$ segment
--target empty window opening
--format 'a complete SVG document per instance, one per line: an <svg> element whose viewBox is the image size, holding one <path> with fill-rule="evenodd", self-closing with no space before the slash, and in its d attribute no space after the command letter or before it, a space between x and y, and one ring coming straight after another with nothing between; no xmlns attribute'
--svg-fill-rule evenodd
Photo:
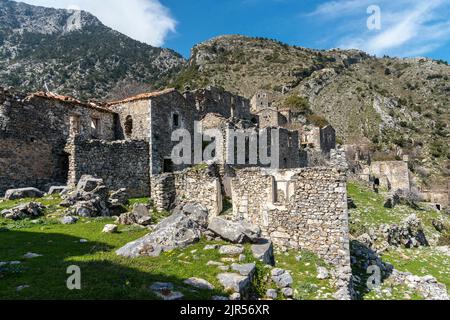
<svg viewBox="0 0 450 320"><path fill-rule="evenodd" d="M91 133L94 138L98 137L101 133L101 123L100 119L96 118L91 118Z"/></svg>
<svg viewBox="0 0 450 320"><path fill-rule="evenodd" d="M436 204L436 209L439 211L441 211L442 208L440 204Z"/></svg>
<svg viewBox="0 0 450 320"><path fill-rule="evenodd" d="M164 159L163 168L163 173L170 173L174 171L173 164L172 160L170 158L166 158Z"/></svg>
<svg viewBox="0 0 450 320"><path fill-rule="evenodd" d="M179 114L175 113L174 113L172 117L172 121L173 127L179 127L180 125L180 118Z"/></svg>
<svg viewBox="0 0 450 320"><path fill-rule="evenodd" d="M72 115L71 117L70 115L70 134L72 135L76 135L81 133L81 125L80 116L76 115Z"/></svg>
<svg viewBox="0 0 450 320"><path fill-rule="evenodd" d="M132 135L133 131L133 120L131 116L127 116L124 124L125 134L128 138L129 137Z"/></svg>

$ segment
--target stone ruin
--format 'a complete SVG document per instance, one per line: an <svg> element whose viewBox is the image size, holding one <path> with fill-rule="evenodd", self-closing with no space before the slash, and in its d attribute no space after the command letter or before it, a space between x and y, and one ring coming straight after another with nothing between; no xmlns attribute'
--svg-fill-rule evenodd
<svg viewBox="0 0 450 320"><path fill-rule="evenodd" d="M111 191L117 190L127 197L151 197L155 209L176 212L168 220L157 226L153 233L123 249L124 255L156 254L172 247L191 243L203 235L213 237L218 234L223 238L231 237L214 228L214 222L238 233L237 237L251 238L255 243L262 237L269 239L280 249L301 249L310 250L336 267L340 297L347 298L351 296L351 277L345 166L345 156L341 149L336 149L335 132L332 127L318 128L316 137L317 151L326 155L327 160L322 167L308 167L308 160L302 157L304 142L314 138L305 138L303 130L292 130L280 123L271 123L267 128L261 116L252 112L249 100L217 88L209 88L181 93L173 89L144 94L118 101L108 103L82 102L72 98L49 93L23 94L4 89L0 89L0 165L7 170L0 171L0 195L13 188L31 187L46 190L53 186L67 187L71 190L64 195L65 204L72 209L75 216L93 216L114 215L116 199L112 199ZM183 129L195 136L194 121L200 121L205 127L259 130L274 128L280 131L280 159L278 168L266 168L259 164L231 165L224 162L191 166L174 164L170 155L176 143L170 138L175 129ZM139 207L127 216L121 216L122 222L147 221L151 218L139 214ZM232 204L231 214L222 221L220 216L228 199ZM289 112L278 111L286 120L290 121ZM245 221L259 229L248 226Z"/></svg>

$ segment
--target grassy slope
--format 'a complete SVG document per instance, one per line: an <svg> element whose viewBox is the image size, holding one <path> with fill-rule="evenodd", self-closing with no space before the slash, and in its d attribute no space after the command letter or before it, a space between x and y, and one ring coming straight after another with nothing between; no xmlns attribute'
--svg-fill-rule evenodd
<svg viewBox="0 0 450 320"><path fill-rule="evenodd" d="M137 239L146 234L148 230L125 226L120 226L118 234L103 234L101 230L105 224L111 223L113 219L83 219L74 225L62 225L48 216L34 221L11 222L0 218L0 261L23 261L20 265L0 268L0 299L156 299L148 288L155 281L171 282L189 299L209 299L214 295L225 295L216 278L221 271L216 267L206 265L208 261L220 261L221 257L216 250L204 251L204 246L211 243L204 240L202 242L182 250L174 250L155 258L144 257L136 259L127 259L116 256L114 251L129 242ZM308 299L331 298L331 293L334 291L330 280L316 280L316 265L326 265L319 259L308 252L291 252L277 255L278 266L292 271L296 298ZM69 291L66 287L66 281L69 276L65 272L70 265L76 265L81 268L82 278L82 291ZM269 281L269 269L258 263L258 276L254 282L254 290L263 297L267 289L275 287ZM210 281L218 290L212 291L195 290L183 284L183 280L191 277L199 277ZM0 203L0 208L4 209L32 199L23 201L5 202ZM44 256L28 260L21 258L27 252L42 254ZM54 205L55 199L44 198L36 201ZM253 262L248 246L246 250L247 262ZM17 292L16 287L29 284L30 288ZM132 203L145 203L149 199L134 199ZM59 210L57 206L53 206L48 214ZM303 256L299 263L295 259L297 255ZM80 242L84 238L88 243Z"/></svg>
<svg viewBox="0 0 450 320"><path fill-rule="evenodd" d="M450 219L445 215L435 211L417 210L401 205L393 209L388 209L384 208L384 197L371 191L364 187L355 183L349 183L348 188L349 195L353 200L358 208L350 210L351 230L353 236L358 236L368 230L369 228L379 226L383 224L390 224L399 223L401 220L414 213L420 218L424 226L425 233L428 239L432 244L437 240L440 235L432 225L432 221L439 218L449 223ZM381 255L382 260L395 266L397 270L414 274L419 276L432 275L440 282L450 288L450 257L437 250L433 245L430 247L425 247L414 249L408 249L400 248L388 251ZM365 295L363 299L421 299L420 295L405 287L394 286L388 280L383 284L381 292L373 291ZM362 270L357 271L364 280L366 276ZM392 290L392 295L386 294L385 289Z"/></svg>

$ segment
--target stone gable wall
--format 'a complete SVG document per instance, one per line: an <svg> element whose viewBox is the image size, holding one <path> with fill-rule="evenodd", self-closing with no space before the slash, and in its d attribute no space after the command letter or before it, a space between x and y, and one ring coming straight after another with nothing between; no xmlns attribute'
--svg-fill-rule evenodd
<svg viewBox="0 0 450 320"><path fill-rule="evenodd" d="M94 140L81 140L77 139L74 143L69 145L66 149L71 154L70 161L70 178L69 185L74 186L82 176L87 174L103 179L107 187L111 190L117 190L121 188L126 188L127 192L130 197L149 197L150 191L149 144L144 141L120 141L110 142Z"/></svg>
<svg viewBox="0 0 450 320"><path fill-rule="evenodd" d="M350 266L349 235L348 214L346 184L346 177L336 169L326 168L307 168L303 169L270 171L258 169L245 169L236 171L236 177L232 180L233 212L236 218L244 218L262 227L264 235L271 238L277 246L286 249L304 249L314 252L328 262L341 267Z"/></svg>

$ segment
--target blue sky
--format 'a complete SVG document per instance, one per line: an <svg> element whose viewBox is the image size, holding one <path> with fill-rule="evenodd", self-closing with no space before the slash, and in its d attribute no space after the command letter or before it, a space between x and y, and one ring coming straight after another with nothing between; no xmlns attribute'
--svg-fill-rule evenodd
<svg viewBox="0 0 450 320"><path fill-rule="evenodd" d="M22 0L26 3L65 8L77 8L89 11L97 16L107 25L141 41L154 45L171 48L188 57L191 47L195 44L222 34L240 34L278 39L289 44L321 49L339 48L357 48L376 55L407 56L424 56L450 61L450 0L267 0L110 0L106 1L102 0ZM370 30L367 25L367 21L375 11L368 12L368 8L374 4L380 9L380 29Z"/></svg>

